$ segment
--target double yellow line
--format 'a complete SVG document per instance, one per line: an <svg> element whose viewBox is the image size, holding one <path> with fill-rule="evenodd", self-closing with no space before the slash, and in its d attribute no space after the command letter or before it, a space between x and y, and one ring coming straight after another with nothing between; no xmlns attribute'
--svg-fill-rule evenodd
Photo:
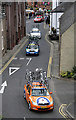
<svg viewBox="0 0 76 120"><path fill-rule="evenodd" d="M67 104L62 104L59 108L59 113L67 120L68 118L68 117L64 112L63 110L65 106L66 108Z"/></svg>
<svg viewBox="0 0 76 120"><path fill-rule="evenodd" d="M52 61L52 57L50 57L49 60L47 73L47 77L50 78L50 73Z"/></svg>
<svg viewBox="0 0 76 120"><path fill-rule="evenodd" d="M14 54L10 59L0 71L0 76L8 66L12 61L19 52L23 47L27 41L29 39L25 39L27 40L23 42L23 43L20 47L16 52L15 54L14 52Z"/></svg>

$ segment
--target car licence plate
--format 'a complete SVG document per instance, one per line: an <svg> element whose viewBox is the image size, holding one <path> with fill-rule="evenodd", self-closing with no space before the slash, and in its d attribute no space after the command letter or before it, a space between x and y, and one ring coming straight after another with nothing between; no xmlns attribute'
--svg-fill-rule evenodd
<svg viewBox="0 0 76 120"><path fill-rule="evenodd" d="M35 53L33 52L29 52L33 54Z"/></svg>
<svg viewBox="0 0 76 120"><path fill-rule="evenodd" d="M48 108L45 106L41 106L41 108Z"/></svg>

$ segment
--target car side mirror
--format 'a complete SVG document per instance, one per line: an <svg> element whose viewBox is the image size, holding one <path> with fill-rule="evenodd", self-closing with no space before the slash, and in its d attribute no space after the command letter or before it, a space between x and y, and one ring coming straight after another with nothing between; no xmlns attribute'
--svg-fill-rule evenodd
<svg viewBox="0 0 76 120"><path fill-rule="evenodd" d="M30 33L26 35L28 36L29 37L30 37Z"/></svg>
<svg viewBox="0 0 76 120"><path fill-rule="evenodd" d="M28 94L29 95L30 95L29 91Z"/></svg>
<svg viewBox="0 0 76 120"><path fill-rule="evenodd" d="M52 92L49 93L52 94Z"/></svg>

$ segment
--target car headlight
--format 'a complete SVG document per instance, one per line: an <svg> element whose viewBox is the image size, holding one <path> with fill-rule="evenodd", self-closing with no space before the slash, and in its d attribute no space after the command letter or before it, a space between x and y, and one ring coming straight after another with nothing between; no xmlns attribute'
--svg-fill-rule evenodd
<svg viewBox="0 0 76 120"><path fill-rule="evenodd" d="M41 36L41 34L37 35L40 36Z"/></svg>
<svg viewBox="0 0 76 120"><path fill-rule="evenodd" d="M51 100L50 105L53 104L53 100L52 102Z"/></svg>
<svg viewBox="0 0 76 120"><path fill-rule="evenodd" d="M38 52L38 49L36 49L35 52Z"/></svg>
<svg viewBox="0 0 76 120"><path fill-rule="evenodd" d="M27 52L29 52L29 49L26 49Z"/></svg>
<svg viewBox="0 0 76 120"><path fill-rule="evenodd" d="M32 100L32 104L35 105L37 105L37 102L33 102Z"/></svg>

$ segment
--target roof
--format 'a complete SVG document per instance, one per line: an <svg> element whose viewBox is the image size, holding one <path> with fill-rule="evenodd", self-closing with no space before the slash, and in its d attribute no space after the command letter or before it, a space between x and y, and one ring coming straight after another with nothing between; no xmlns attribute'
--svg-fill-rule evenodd
<svg viewBox="0 0 76 120"><path fill-rule="evenodd" d="M33 28L32 31L39 31L39 29L37 28Z"/></svg>
<svg viewBox="0 0 76 120"><path fill-rule="evenodd" d="M52 9L51 13L56 12L64 12L74 3L72 2L61 2L63 3L59 4L59 6L57 6L53 11Z"/></svg>
<svg viewBox="0 0 76 120"><path fill-rule="evenodd" d="M38 89L42 89L46 88L43 83L42 85L41 83L37 81L33 81L35 82L32 82L32 88Z"/></svg>
<svg viewBox="0 0 76 120"><path fill-rule="evenodd" d="M74 3L68 8L70 9L67 9L61 17L60 20L60 27L61 25L60 30L60 34L63 34L72 24L76 21L76 17L75 13L76 15L75 9L76 11L76 3Z"/></svg>

